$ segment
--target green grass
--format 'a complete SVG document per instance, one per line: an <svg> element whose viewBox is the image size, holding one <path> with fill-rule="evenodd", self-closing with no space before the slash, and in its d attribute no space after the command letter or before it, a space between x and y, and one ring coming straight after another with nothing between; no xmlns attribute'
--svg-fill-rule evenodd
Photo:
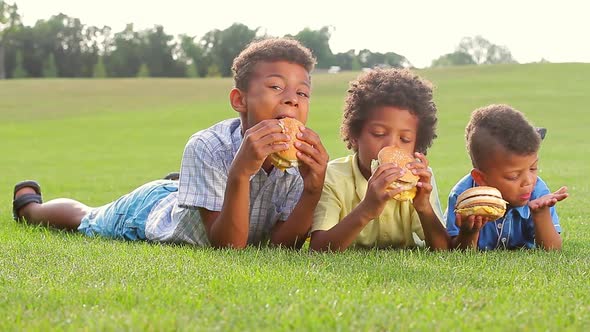
<svg viewBox="0 0 590 332"><path fill-rule="evenodd" d="M421 250L351 250L337 255L267 248L251 248L239 251L105 240L18 224L11 220L12 187L17 180L32 178L41 182L46 200L58 197L73 197L92 205L104 204L143 183L178 169L185 141L193 133L235 113L230 109L227 96L232 82L226 79L36 80L0 81L0 141L1 151L0 250L0 330L438 330L587 330L590 326L590 226L587 199L590 194L587 172L590 159L587 154L590 94L590 64L537 64L454 68L419 72L434 82L439 115L439 135L428 155L437 179L443 206L451 186L470 169L464 146L463 130L472 109L494 102L508 103L525 112L534 123L550 128L541 149L541 175L553 190L568 184L571 197L558 205L565 245L561 252L519 251L434 253ZM338 136L341 111L348 83L358 73L344 73L337 75L315 75L309 126L320 133L332 159L348 153Z"/></svg>

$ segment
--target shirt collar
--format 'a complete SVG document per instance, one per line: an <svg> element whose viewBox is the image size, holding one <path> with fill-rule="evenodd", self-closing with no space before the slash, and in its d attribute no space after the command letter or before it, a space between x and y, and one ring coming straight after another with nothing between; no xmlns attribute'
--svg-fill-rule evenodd
<svg viewBox="0 0 590 332"><path fill-rule="evenodd" d="M530 209L527 204L522 206L518 207L512 207L508 210L511 211L515 211L519 214L522 219L528 219L530 216Z"/></svg>

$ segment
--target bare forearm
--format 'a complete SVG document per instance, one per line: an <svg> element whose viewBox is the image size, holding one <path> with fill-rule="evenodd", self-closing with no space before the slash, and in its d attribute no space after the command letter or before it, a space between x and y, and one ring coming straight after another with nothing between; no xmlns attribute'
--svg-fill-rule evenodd
<svg viewBox="0 0 590 332"><path fill-rule="evenodd" d="M309 194L304 192L297 204L289 216L289 218L280 225L276 226L271 235L271 244L292 248L300 247L307 237L312 221L314 209L319 200L320 194Z"/></svg>
<svg viewBox="0 0 590 332"><path fill-rule="evenodd" d="M210 228L209 236L212 246L217 247L225 247L244 248L247 244L249 225L249 191L250 187L249 180L247 176L232 175L230 171L221 213L213 222Z"/></svg>
<svg viewBox="0 0 590 332"><path fill-rule="evenodd" d="M437 250L445 250L449 249L450 243L450 238L446 230L439 220L439 219L430 206L430 209L423 211L417 211L424 232L426 245L432 249Z"/></svg>
<svg viewBox="0 0 590 332"><path fill-rule="evenodd" d="M362 230L373 218L368 214L360 203L351 213L344 218L329 230L316 232L312 238L311 245L312 249L320 251L328 250L337 251L344 251L351 245Z"/></svg>
<svg viewBox="0 0 590 332"><path fill-rule="evenodd" d="M561 237L555 228L552 222L551 216L548 207L545 211L537 212L533 214L533 220L535 224L535 240L538 245L542 248L546 250L560 250L562 247L562 241Z"/></svg>
<svg viewBox="0 0 590 332"><path fill-rule="evenodd" d="M462 249L477 248L477 244L479 236L479 232L471 232L468 234L463 233L465 232L461 232L456 236L451 239L451 248L456 249Z"/></svg>

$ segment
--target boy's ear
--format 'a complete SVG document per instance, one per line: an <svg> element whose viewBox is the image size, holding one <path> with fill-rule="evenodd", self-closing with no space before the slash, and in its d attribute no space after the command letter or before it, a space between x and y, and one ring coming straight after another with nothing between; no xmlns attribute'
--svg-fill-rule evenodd
<svg viewBox="0 0 590 332"><path fill-rule="evenodd" d="M357 151L358 149L358 145L357 138L351 138L349 141L351 145L353 151Z"/></svg>
<svg viewBox="0 0 590 332"><path fill-rule="evenodd" d="M236 111L240 113L246 113L246 94L239 89L237 88L233 88L230 92L230 101L232 108Z"/></svg>
<svg viewBox="0 0 590 332"><path fill-rule="evenodd" d="M471 175L478 186L484 186L486 185L485 174L480 170L476 168L475 168L471 170Z"/></svg>

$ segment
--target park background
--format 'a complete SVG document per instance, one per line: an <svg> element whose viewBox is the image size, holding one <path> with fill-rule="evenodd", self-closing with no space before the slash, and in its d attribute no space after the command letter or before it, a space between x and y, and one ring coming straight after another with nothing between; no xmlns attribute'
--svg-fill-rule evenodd
<svg viewBox="0 0 590 332"><path fill-rule="evenodd" d="M454 330L587 330L590 326L590 238L587 199L589 193L587 145L590 95L590 63L548 63L544 61L530 64L505 63L446 66L414 70L434 83L439 116L438 137L427 154L438 180L440 199L446 207L446 196L453 184L471 168L464 145L463 131L472 109L492 103L507 103L524 112L534 124L549 128L540 152L540 176L554 189L567 184L571 197L558 205L565 248L560 252L528 251L459 251L435 253L424 250L349 250L341 254L252 247L240 251L196 248L190 246L112 241L15 223L11 216L12 187L16 181L32 177L42 183L45 199L71 196L92 205L104 204L146 182L178 169L184 145L191 134L235 114L228 105L228 93L233 81L219 74L205 78L135 77L123 78L23 77L0 81L0 143L1 147L0 208L0 317L0 330ZM308 126L319 132L333 160L348 153L338 135L347 83L359 75L361 67L330 74L320 68L313 76L313 94Z"/></svg>

